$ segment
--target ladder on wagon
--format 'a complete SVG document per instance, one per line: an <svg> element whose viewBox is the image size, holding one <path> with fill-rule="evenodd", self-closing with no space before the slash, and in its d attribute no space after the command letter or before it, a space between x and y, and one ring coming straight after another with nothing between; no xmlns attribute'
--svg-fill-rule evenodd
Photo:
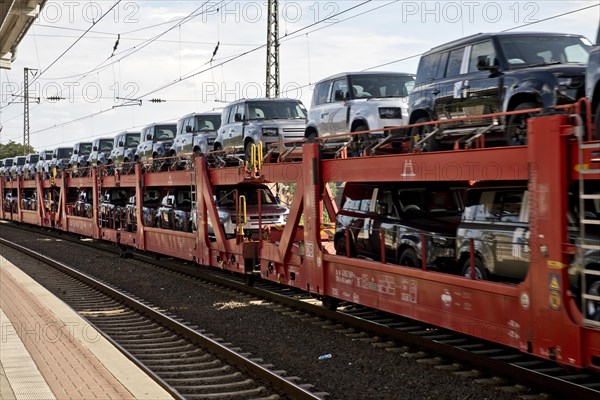
<svg viewBox="0 0 600 400"><path fill-rule="evenodd" d="M588 143L583 143L583 138L584 134L581 130L577 135L578 139L579 167L579 202L578 206L580 237L580 241L577 247L577 258L584 264L581 273L581 291L582 307L584 323L589 326L600 327L600 269L596 268L590 268L583 263L585 256L591 252L600 252L600 246L598 243L585 235L591 225L600 225L600 221L593 212L589 211L590 205L595 205L595 210L600 209L600 193L596 191L592 193L589 185L585 185L585 175L600 174L600 168L595 168L591 165L584 165L584 158L583 151L591 149L594 154L596 149L600 153L600 146L598 142ZM598 162L600 165L600 154L598 156L592 155L591 162Z"/></svg>

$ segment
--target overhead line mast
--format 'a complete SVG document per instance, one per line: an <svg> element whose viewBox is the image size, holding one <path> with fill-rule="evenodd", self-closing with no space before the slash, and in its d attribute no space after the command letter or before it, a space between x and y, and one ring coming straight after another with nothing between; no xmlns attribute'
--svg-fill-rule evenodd
<svg viewBox="0 0 600 400"><path fill-rule="evenodd" d="M266 75L266 93L265 97L270 98L279 98L280 92L279 77L280 79L279 62L279 0L268 0L268 7L267 34L267 52Z"/></svg>

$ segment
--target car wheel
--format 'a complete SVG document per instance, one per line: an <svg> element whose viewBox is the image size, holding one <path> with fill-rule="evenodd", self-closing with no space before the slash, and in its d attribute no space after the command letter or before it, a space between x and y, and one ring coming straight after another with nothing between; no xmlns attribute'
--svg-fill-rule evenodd
<svg viewBox="0 0 600 400"><path fill-rule="evenodd" d="M596 108L594 116L594 127L595 131L594 136L595 140L600 140L600 101Z"/></svg>
<svg viewBox="0 0 600 400"><path fill-rule="evenodd" d="M585 318L587 318L596 321L600 321L600 301L588 300L586 302ZM596 279L587 284L586 294L593 296L600 296L600 279Z"/></svg>
<svg viewBox="0 0 600 400"><path fill-rule="evenodd" d="M410 267L415 268L420 268L421 266L421 262L416 252L412 249L405 249L400 256L399 260L399 264L401 265Z"/></svg>
<svg viewBox="0 0 600 400"><path fill-rule="evenodd" d="M480 280L488 280L488 274L486 269L481 259L475 256L475 279ZM467 278L471 278L471 268L470 259L468 258L466 259L463 265L462 271L462 275Z"/></svg>
<svg viewBox="0 0 600 400"><path fill-rule="evenodd" d="M429 133L431 133L433 129L433 125L423 126L413 127L411 131L411 137L420 136L418 137L425 136ZM426 151L441 151L441 146L438 140L435 135L428 138L426 145ZM417 119L413 124L418 124L427 122L431 122L431 118L425 116Z"/></svg>
<svg viewBox="0 0 600 400"><path fill-rule="evenodd" d="M249 165L247 166L253 167L254 165L254 160L252 160L252 157L251 150L253 142L250 141L246 143L244 147L244 161Z"/></svg>
<svg viewBox="0 0 600 400"><path fill-rule="evenodd" d="M527 144L527 120L533 115L529 113L522 113L509 116L505 135L506 145L510 146L515 145L523 145ZM538 104L531 102L525 102L517 105L512 111L518 111L536 108L539 108Z"/></svg>
<svg viewBox="0 0 600 400"><path fill-rule="evenodd" d="M348 253L346 249L347 245L346 240L346 235L344 234L345 235L341 235L336 239L334 247L336 251L336 255L347 256L347 254L349 254L351 258L356 256L356 252L354 246L352 242L352 239L350 239L350 248Z"/></svg>
<svg viewBox="0 0 600 400"><path fill-rule="evenodd" d="M351 145L352 152L354 156L358 157L362 155L365 141L367 141L369 137L369 134L360 134L358 135L353 135ZM367 126L362 124L355 127L351 132L358 132L370 130Z"/></svg>
<svg viewBox="0 0 600 400"><path fill-rule="evenodd" d="M306 141L308 143L313 143L315 142L317 137L318 137L318 133L313 131L305 135Z"/></svg>

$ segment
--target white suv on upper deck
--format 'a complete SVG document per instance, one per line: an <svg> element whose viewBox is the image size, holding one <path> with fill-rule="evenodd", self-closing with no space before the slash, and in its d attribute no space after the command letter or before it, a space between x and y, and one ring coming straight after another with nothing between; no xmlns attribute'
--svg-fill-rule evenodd
<svg viewBox="0 0 600 400"><path fill-rule="evenodd" d="M355 72L353 73L341 73L319 81L315 86L305 134L306 138L322 137L339 134L369 130L381 130L380 135L383 136L383 128L408 125L408 96L414 86L414 75L406 73L386 72Z"/></svg>

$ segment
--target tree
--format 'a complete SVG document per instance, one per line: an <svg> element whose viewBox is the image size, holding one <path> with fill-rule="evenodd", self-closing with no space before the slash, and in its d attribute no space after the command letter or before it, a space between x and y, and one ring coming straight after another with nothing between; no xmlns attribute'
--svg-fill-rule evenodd
<svg viewBox="0 0 600 400"><path fill-rule="evenodd" d="M0 144L0 159L10 158L21 155L25 155L30 154L36 152L32 146L24 146L11 140L5 144Z"/></svg>

